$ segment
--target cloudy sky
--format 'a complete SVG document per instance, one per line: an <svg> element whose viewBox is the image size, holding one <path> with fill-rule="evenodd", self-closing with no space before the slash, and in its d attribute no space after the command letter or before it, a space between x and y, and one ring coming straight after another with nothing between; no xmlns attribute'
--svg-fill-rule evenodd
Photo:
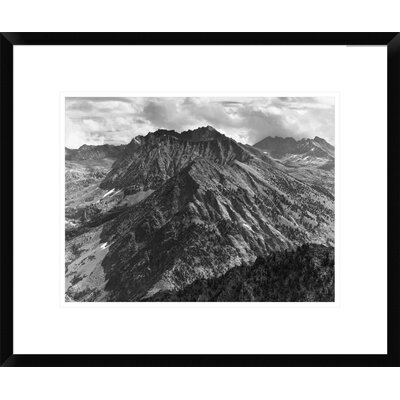
<svg viewBox="0 0 400 400"><path fill-rule="evenodd" d="M143 135L160 128L173 129L178 132L203 126L210 125L226 135L242 143L253 144L268 136L291 136L297 139L319 136L334 144L334 125L335 97L234 97L230 98L214 97L70 97L66 99L66 147L77 148L84 144L98 145L103 144L127 144L134 136Z"/></svg>

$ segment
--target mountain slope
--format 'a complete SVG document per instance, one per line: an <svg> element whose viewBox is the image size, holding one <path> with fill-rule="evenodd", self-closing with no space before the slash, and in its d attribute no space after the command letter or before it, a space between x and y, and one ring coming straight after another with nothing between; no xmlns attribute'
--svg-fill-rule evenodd
<svg viewBox="0 0 400 400"><path fill-rule="evenodd" d="M109 172L115 160L122 155L126 147L125 145L118 146L108 145L94 146L84 145L77 149L71 149L65 148L65 219L66 233L69 234L70 229L77 228L82 222L87 220L90 216L111 208L114 204L109 204L109 198L103 201L103 197L106 191L100 189L99 185Z"/></svg>
<svg viewBox="0 0 400 400"><path fill-rule="evenodd" d="M335 151L334 147L323 139L317 136L313 139L302 139L297 141L293 138L267 137L253 146L258 149L275 160L278 163L284 167L286 172L297 179L301 180L315 187L322 187L334 196L334 180L335 158Z"/></svg>
<svg viewBox="0 0 400 400"><path fill-rule="evenodd" d="M321 302L334 301L334 248L311 244L301 246L293 251L275 252L265 258L258 258L253 265L234 267L224 275L208 279L199 279L179 291L168 291L160 292L142 301L199 302L217 302L225 301L229 302L246 301L293 302L306 301Z"/></svg>

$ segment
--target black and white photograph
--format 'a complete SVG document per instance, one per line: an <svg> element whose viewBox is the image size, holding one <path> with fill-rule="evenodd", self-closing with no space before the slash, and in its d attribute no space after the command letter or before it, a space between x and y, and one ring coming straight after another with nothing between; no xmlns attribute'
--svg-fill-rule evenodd
<svg viewBox="0 0 400 400"><path fill-rule="evenodd" d="M257 97L65 97L65 302L335 302L335 96Z"/></svg>

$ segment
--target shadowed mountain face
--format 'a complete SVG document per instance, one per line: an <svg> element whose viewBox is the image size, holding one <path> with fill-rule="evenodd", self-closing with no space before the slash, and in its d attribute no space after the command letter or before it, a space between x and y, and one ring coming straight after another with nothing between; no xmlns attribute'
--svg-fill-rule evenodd
<svg viewBox="0 0 400 400"><path fill-rule="evenodd" d="M311 242L329 246L334 243L334 193L308 176L302 179L299 173L256 148L240 144L209 127L178 133L174 131L161 130L133 139L116 160L108 174L97 185L88 202L85 220L76 219L66 244L66 290L68 299L78 301L136 301L149 298L157 293L182 289L199 279L218 277L237 265L251 265L257 257Z"/></svg>

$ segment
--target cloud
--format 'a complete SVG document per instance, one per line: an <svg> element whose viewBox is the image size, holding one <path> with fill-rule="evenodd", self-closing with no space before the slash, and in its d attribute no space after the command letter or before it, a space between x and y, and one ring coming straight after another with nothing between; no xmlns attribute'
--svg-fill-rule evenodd
<svg viewBox="0 0 400 400"><path fill-rule="evenodd" d="M135 135L143 135L160 128L173 129L179 132L210 124L228 136L245 143L253 144L267 136L291 136L297 138L320 136L334 144L334 125L335 105L333 97L239 97L232 98L204 97L144 97L138 98L114 97L94 97L78 98L66 98L66 147L78 147L83 144L128 143Z"/></svg>
<svg viewBox="0 0 400 400"><path fill-rule="evenodd" d="M135 102L135 98L123 97L110 97L98 96L96 97L68 97L67 100L69 104L82 101L103 103L104 102L111 101L122 102L132 104L130 103Z"/></svg>

